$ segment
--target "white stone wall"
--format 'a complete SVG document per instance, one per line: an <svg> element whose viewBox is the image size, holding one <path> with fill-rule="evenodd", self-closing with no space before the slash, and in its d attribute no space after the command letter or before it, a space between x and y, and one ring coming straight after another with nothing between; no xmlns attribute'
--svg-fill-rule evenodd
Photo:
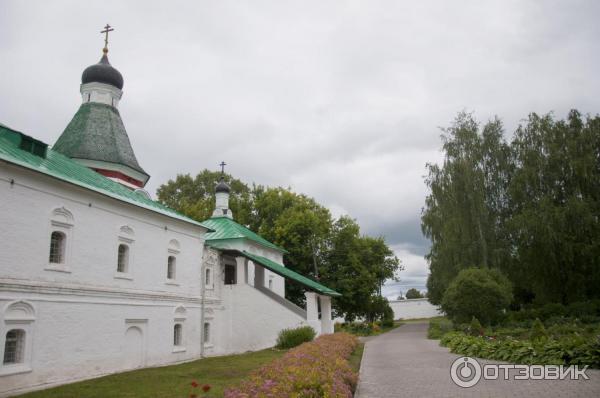
<svg viewBox="0 0 600 398"><path fill-rule="evenodd" d="M200 276L203 246L203 228L136 207L36 173L3 163L0 167L0 297L0 358L3 354L6 331L16 328L25 328L27 357L22 365L0 365L0 395L21 389L66 382L136 367L173 363L197 358L200 353ZM50 233L56 229L67 234L66 263L58 266L49 263ZM123 240L131 246L130 271L125 274L117 274L117 246ZM33 309L33 319L19 320L19 315L9 314L9 307L21 301ZM183 346L173 346L173 328L176 321L183 325ZM176 278L171 281L167 280L167 258L170 254L176 256Z"/></svg>
<svg viewBox="0 0 600 398"><path fill-rule="evenodd" d="M305 319L280 304L271 298L249 285L243 284L227 285L222 287L222 298L223 310L219 315L223 321L218 323L218 341L214 341L215 347L213 354L236 353L267 348L274 346L280 329L292 328L308 324Z"/></svg>
<svg viewBox="0 0 600 398"><path fill-rule="evenodd" d="M34 172L3 163L0 167L0 307L0 359L3 355L6 331L17 328L26 330L26 360L20 365L0 365L0 396L69 382L139 367L157 366L196 359L201 355L202 322L210 324L210 335L202 348L206 356L243 352L274 346L279 330L307 324L303 317L252 286L253 277L246 282L244 261L238 264L238 285L223 285L223 262L218 252L211 249L204 250L204 228L164 216ZM50 234L55 230L63 232L67 238L64 264L49 264ZM234 243L236 249L252 252L282 264L282 253L250 243ZM125 273L117 273L117 255L119 242L130 246L129 270ZM283 298L285 291L284 278L264 270L264 287L272 280L272 291ZM175 279L167 280L167 257L176 256ZM183 326L182 346L174 346L173 335L176 322ZM212 282L204 284L205 266L211 269ZM206 298L202 317L202 288ZM248 273L255 267L249 262Z"/></svg>
<svg viewBox="0 0 600 398"><path fill-rule="evenodd" d="M389 303L394 312L394 320L405 319L428 318L442 315L437 306L435 306L428 302L426 298L421 299L411 299L394 301L390 301Z"/></svg>

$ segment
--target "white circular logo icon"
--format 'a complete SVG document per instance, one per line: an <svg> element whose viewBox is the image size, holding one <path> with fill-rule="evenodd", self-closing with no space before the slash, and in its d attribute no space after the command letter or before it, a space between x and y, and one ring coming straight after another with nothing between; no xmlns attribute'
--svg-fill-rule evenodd
<svg viewBox="0 0 600 398"><path fill-rule="evenodd" d="M453 363L450 370L451 378L456 385L465 388L471 387L478 383L482 375L482 370L480 364L475 359L468 357L458 357Z"/></svg>

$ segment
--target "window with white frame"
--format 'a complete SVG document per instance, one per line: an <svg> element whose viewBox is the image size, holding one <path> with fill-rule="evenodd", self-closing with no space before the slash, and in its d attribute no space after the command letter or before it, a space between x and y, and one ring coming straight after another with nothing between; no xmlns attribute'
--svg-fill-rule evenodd
<svg viewBox="0 0 600 398"><path fill-rule="evenodd" d="M182 305L178 305L174 310L173 343L174 346L173 353L186 351L185 344L183 326L185 321L187 317L187 312L186 308Z"/></svg>
<svg viewBox="0 0 600 398"><path fill-rule="evenodd" d="M31 371L32 339L32 335L34 330L35 314L33 306L25 301L17 301L8 305L4 313L4 318L3 333L0 337L0 350L3 348L0 370L0 376L14 374Z"/></svg>
<svg viewBox="0 0 600 398"><path fill-rule="evenodd" d="M167 279L172 280L174 280L176 275L176 257L172 255L170 255L169 257L168 255L167 266Z"/></svg>
<svg viewBox="0 0 600 398"><path fill-rule="evenodd" d="M49 271L70 272L68 265L69 261L70 244L72 237L74 221L72 213L64 207L60 207L53 210L50 217L50 229L48 233L49 238L49 248L48 261L44 269Z"/></svg>
<svg viewBox="0 0 600 398"><path fill-rule="evenodd" d="M6 334L5 341L3 365L15 364L24 363L25 344L25 340L26 332L21 329L10 329Z"/></svg>
<svg viewBox="0 0 600 398"><path fill-rule="evenodd" d="M127 273L128 272L129 260L129 246L126 244L122 243L118 245L117 267L117 272L123 273Z"/></svg>
<svg viewBox="0 0 600 398"><path fill-rule="evenodd" d="M58 231L54 231L51 233L49 259L49 262L55 264L60 264L64 263L65 259L65 255L66 237L65 233Z"/></svg>
<svg viewBox="0 0 600 398"><path fill-rule="evenodd" d="M182 334L182 324L178 323L177 322L174 326L174 336L173 340L174 342L174 346L179 347L183 345Z"/></svg>
<svg viewBox="0 0 600 398"><path fill-rule="evenodd" d="M122 225L118 231L118 236L115 249L116 261L116 268L114 276L117 279L133 280L132 276L134 264L134 256L135 234L133 228L128 225Z"/></svg>
<svg viewBox="0 0 600 398"><path fill-rule="evenodd" d="M203 326L204 342L205 343L210 343L210 324L209 322L205 322Z"/></svg>

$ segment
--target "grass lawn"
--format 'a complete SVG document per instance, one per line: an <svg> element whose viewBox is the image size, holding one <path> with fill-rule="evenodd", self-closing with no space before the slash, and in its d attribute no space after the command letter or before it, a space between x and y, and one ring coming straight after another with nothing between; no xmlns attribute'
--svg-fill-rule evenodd
<svg viewBox="0 0 600 398"><path fill-rule="evenodd" d="M351 355L348 361L353 370L357 372L358 373L360 368L360 364L362 359L364 348L364 343L360 342L359 344Z"/></svg>
<svg viewBox="0 0 600 398"><path fill-rule="evenodd" d="M273 360L283 355L287 350L266 349L261 351L236 355L207 358L182 364L162 367L137 370L98 378L25 394L18 397L25 398L89 398L100 397L104 398L117 397L188 397L190 392L190 383L195 379L201 386L208 383L211 387L210 397L221 397L225 388L237 384L252 371Z"/></svg>

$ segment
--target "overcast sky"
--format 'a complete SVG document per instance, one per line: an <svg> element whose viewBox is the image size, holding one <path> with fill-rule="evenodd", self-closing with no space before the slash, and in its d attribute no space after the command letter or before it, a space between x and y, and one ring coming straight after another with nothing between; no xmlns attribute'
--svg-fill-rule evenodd
<svg viewBox="0 0 600 398"><path fill-rule="evenodd" d="M600 1L307 1L46 1L0 1L0 122L53 145L80 105L79 87L82 70L100 59L103 42L99 32L108 21L116 29L109 38L109 61L123 74L125 82L120 111L139 162L152 177L147 187L153 195L157 187L179 173L195 173L206 168L217 170L221 159L229 164L227 171L242 181L294 188L330 208L334 215L351 214L369 235L384 235L405 265L401 284L390 284L384 292L391 297L408 286L423 287L428 270L424 258L429 243L421 236L419 218L427 191L423 181L426 162L440 162L440 126L448 126L458 111L469 110L484 122L496 114L504 120L508 136L529 112L553 112L562 119L571 107L592 115L599 111L600 75Z"/></svg>

